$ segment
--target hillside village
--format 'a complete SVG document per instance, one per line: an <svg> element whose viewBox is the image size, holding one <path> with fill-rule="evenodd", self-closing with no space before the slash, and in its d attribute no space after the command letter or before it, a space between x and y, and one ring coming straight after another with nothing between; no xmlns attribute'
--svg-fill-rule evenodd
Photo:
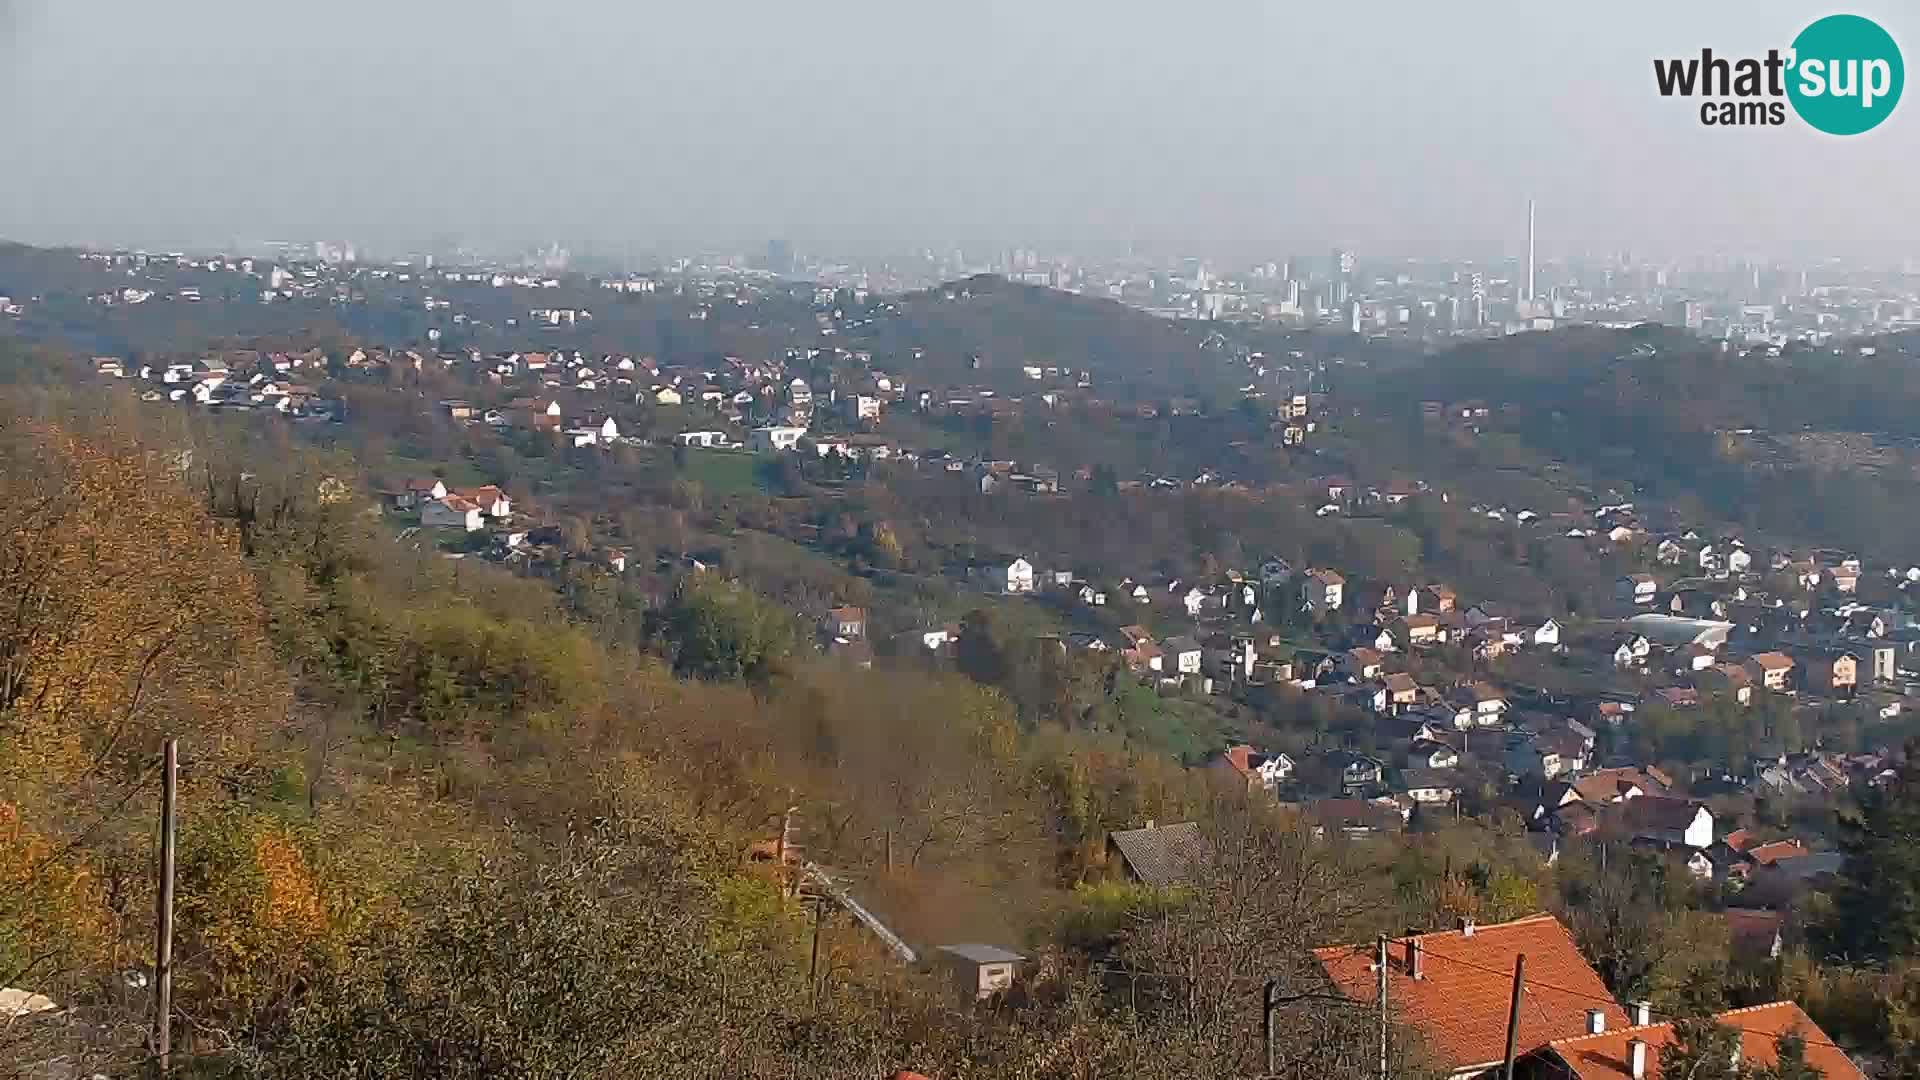
<svg viewBox="0 0 1920 1080"><path fill-rule="evenodd" d="M791 610L814 655L851 673L956 671L1008 691L1021 664L1080 681L1118 709L1129 736L1173 750L1190 775L1302 821L1313 837L1390 848L1464 818L1522 839L1543 868L1590 848L1624 844L1695 882L1725 926L1730 956L1777 955L1842 868L1832 813L1897 775L1898 743L1920 680L1919 566L1871 562L1849 548L1805 546L1668 501L1564 484L1501 502L1459 473L1380 464L1354 447L1398 426L1439 443L1478 448L1524 409L1475 397L1420 401L1414 416L1324 386L1337 357L1266 353L1209 334L1199 354L1248 382L1222 397L1147 394L1072 363L966 364L979 381L928 382L921 348L855 348L823 340L692 363L587 348L263 347L94 356L80 374L151 407L239 419L320 443L379 447L389 431L404 448L373 468L366 500L393 541L452 560L492 562L528 578L598 581L658 612L690 581L742 577L737 560L697 543L635 544L592 489L611 463L682 479L733 467L747 487L805 511L755 526L844 575L819 575ZM847 535L874 552L898 542L875 521L834 523L835 508L868 481L918 503L1018 523L1093 503L1101 514L1183 514L1199 499L1284 507L1309 535L1195 560L1139 549L1120 560L999 530L993 543L927 541L913 560L848 558ZM1438 520L1471 522L1456 543L1492 545L1545 578L1570 565L1603 578L1559 591L1505 589L1497 567L1468 586L1421 559L1404 568L1354 545L1376 525L1414 532ZM994 454L1000 427L1113 431L1143 441L1230 422L1237 436L1172 472L1106 461L1097 450L1059 461ZM1672 1026L1583 1011L1560 1014L1523 1049L1523 1075L1559 1075L1581 1042L1629 1038L1657 1048ZM1121 881L1173 888L1193 825L1136 820L1105 835L1106 864ZM1440 938L1424 971L1418 942L1396 942L1395 993L1442 998L1440 948L1473 951L1508 929ZM1020 955L984 945L956 946L963 975L1011 979ZM852 333L889 312L846 314L829 290L812 298L821 339ZM510 334L591 327L591 310L529 306ZM619 303L669 286L636 278L599 283ZM1356 998L1366 989L1344 975L1347 950L1323 950L1330 980ZM533 469L478 471L476 449L499 448ZM1479 1075L1489 1052L1457 1046L1456 1075ZM560 287L511 277L463 283L498 291ZM1795 1026L1805 1017L1787 1004L1766 1021ZM964 287L921 302L962 304ZM99 296L100 307L154 299Z"/></svg>
<svg viewBox="0 0 1920 1080"><path fill-rule="evenodd" d="M1490 522L1642 566L1616 581L1613 609L1580 614L1515 610L1432 581L1350 581L1339 565L1295 567L1278 558L1196 579L1152 574L1098 579L1072 563L1016 555L947 568L955 588L1036 603L1076 628L1049 636L1050 648L1107 657L1155 691L1222 703L1283 700L1338 717L1317 746L1230 745L1210 767L1298 808L1325 828L1356 836L1407 829L1417 815L1505 807L1538 834L1549 856L1560 841L1609 829L1680 855L1695 875L1744 881L1747 867L1706 805L1725 796L1816 800L1886 774L1890 753L1783 749L1764 731L1748 757L1708 775L1673 777L1633 750L1642 717L1720 708L1797 718L1795 730L1814 732L1838 709L1891 721L1908 709L1920 632L1904 599L1920 567L1868 567L1844 552L1763 548L1626 503L1548 512L1476 504L1468 510ZM874 430L888 412L991 416L1015 410L1109 412L1086 372L1039 365L1023 373L1040 391L1005 395L985 386L914 389L859 350L796 346L769 363L730 358L711 368L659 364L647 357L565 351L230 352L163 366L96 357L95 375L129 383L143 401L279 414L300 422L353 423L350 409L316 386L383 385L400 372L433 372L473 386L472 395L418 403L441 421L551 439L574 449L656 444L696 453L859 459L955 479L984 496L1048 499L1087 489L1090 469L1065 478L1049 464L973 459L898 443ZM401 526L466 536L457 550L512 563L563 541L529 493L511 495L496 484L453 489L434 477L404 476L380 493ZM877 653L950 661L963 631L958 623L924 626L874 642L866 610L841 605L812 612L823 649L869 666ZM1264 489L1322 517L1453 497L1419 480L1360 485L1341 475ZM1272 405L1274 443L1304 450L1330 404L1325 394L1292 393ZM1196 476L1115 478L1116 489L1146 492L1235 485L1205 471ZM1488 417L1484 403L1428 404L1428 422L1471 425ZM1201 406L1181 399L1124 405L1125 415L1144 421ZM590 554L604 572L627 573L632 553L614 546ZM586 318L586 311L532 310L534 324ZM644 411L646 436L620 419ZM660 415L693 422L676 431Z"/></svg>

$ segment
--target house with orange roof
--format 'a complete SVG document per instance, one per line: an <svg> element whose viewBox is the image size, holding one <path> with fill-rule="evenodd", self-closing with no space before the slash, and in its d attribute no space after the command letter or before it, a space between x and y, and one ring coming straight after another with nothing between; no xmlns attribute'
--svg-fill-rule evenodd
<svg viewBox="0 0 1920 1080"><path fill-rule="evenodd" d="M1273 792L1292 775L1297 763L1286 753L1267 754L1257 750L1251 746L1242 744L1230 747L1215 756L1209 764L1223 775L1244 784L1249 791Z"/></svg>
<svg viewBox="0 0 1920 1080"><path fill-rule="evenodd" d="M1454 1078L1478 1077L1502 1063L1504 1056L1515 959L1524 954L1526 983L1522 995L1516 1045L1526 1054L1562 1040L1629 1025L1628 1013L1612 1000L1605 984L1581 954L1570 932L1551 914L1543 914L1485 927L1466 922L1459 930L1410 936L1388 944L1387 1001L1403 1023L1418 1033L1431 1057ZM1342 996L1369 1005L1377 999L1376 945L1365 943L1316 949L1313 956Z"/></svg>
<svg viewBox="0 0 1920 1080"><path fill-rule="evenodd" d="M1677 1040L1672 1023L1644 1024L1556 1040L1525 1055L1516 1062L1515 1076L1521 1080L1682 1080L1662 1073L1661 1058ZM1739 1034L1741 1063L1769 1067L1779 1060L1778 1044L1782 1036L1797 1035L1804 1041L1806 1062L1828 1080L1864 1080L1865 1075L1794 1002L1778 1002L1719 1013L1714 1020Z"/></svg>
<svg viewBox="0 0 1920 1080"><path fill-rule="evenodd" d="M1771 691L1784 692L1789 689L1789 679L1794 667L1793 658L1776 651L1757 653L1747 660L1748 671L1761 686Z"/></svg>
<svg viewBox="0 0 1920 1080"><path fill-rule="evenodd" d="M421 526L428 528L459 528L471 532L484 528L484 520L480 505L459 495L450 494L440 498L423 503L420 516Z"/></svg>

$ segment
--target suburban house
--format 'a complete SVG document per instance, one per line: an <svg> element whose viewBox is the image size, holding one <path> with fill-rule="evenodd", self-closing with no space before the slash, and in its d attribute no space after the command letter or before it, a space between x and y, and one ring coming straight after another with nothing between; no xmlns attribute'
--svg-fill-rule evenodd
<svg viewBox="0 0 1920 1080"><path fill-rule="evenodd" d="M477 503L457 495L447 495L441 498L424 503L421 509L421 523L424 528L460 528L470 532L485 528L481 507Z"/></svg>
<svg viewBox="0 0 1920 1080"><path fill-rule="evenodd" d="M1570 932L1552 915L1541 914L1507 923L1479 926L1468 920L1459 930L1410 936L1390 942L1386 967L1387 997L1401 1020L1420 1034L1436 1065L1457 1080L1480 1076L1502 1064L1508 1036L1506 1023L1515 960L1524 953L1528 980L1554 987L1560 992L1524 994L1521 1001L1515 1045L1527 1054L1593 1031L1627 1027L1631 1020L1581 954ZM1342 996L1369 1008L1377 999L1380 974L1375 942L1314 949L1315 959Z"/></svg>
<svg viewBox="0 0 1920 1080"><path fill-rule="evenodd" d="M1789 680L1795 663L1792 658L1780 652L1772 651L1759 653L1749 657L1746 665L1750 675L1765 689L1777 692L1785 692L1790 689Z"/></svg>
<svg viewBox="0 0 1920 1080"><path fill-rule="evenodd" d="M1400 771L1394 788L1413 802L1427 805L1451 803L1458 794L1459 784L1456 774L1446 770L1411 768Z"/></svg>
<svg viewBox="0 0 1920 1080"><path fill-rule="evenodd" d="M1163 669L1167 674L1180 675L1196 675L1200 673L1204 651L1199 643L1190 637L1179 636L1167 639L1160 644L1165 659Z"/></svg>
<svg viewBox="0 0 1920 1080"><path fill-rule="evenodd" d="M1858 658L1850 652L1817 651L1804 654L1801 659L1802 665L1801 686L1810 691L1843 695L1851 694L1857 685Z"/></svg>
<svg viewBox="0 0 1920 1080"><path fill-rule="evenodd" d="M1304 819L1310 823L1314 837L1318 839L1334 834L1350 837L1363 837L1402 831L1406 823L1406 815L1393 800L1343 797L1322 799L1305 804L1301 809Z"/></svg>
<svg viewBox="0 0 1920 1080"><path fill-rule="evenodd" d="M1251 678L1258 656L1252 638L1215 634L1208 637L1203 643L1203 661L1205 670L1221 677L1245 681Z"/></svg>
<svg viewBox="0 0 1920 1080"><path fill-rule="evenodd" d="M1751 704L1754 679L1746 667L1721 663L1702 671L1700 685L1709 692L1723 695L1741 705Z"/></svg>
<svg viewBox="0 0 1920 1080"><path fill-rule="evenodd" d="M756 452L783 452L795 449L806 432L806 428L789 426L767 426L754 428L749 432L748 445L749 449Z"/></svg>
<svg viewBox="0 0 1920 1080"><path fill-rule="evenodd" d="M1651 575L1642 573L1621 576L1616 582L1616 598L1621 601L1644 606L1653 602L1658 592L1658 581Z"/></svg>
<svg viewBox="0 0 1920 1080"><path fill-rule="evenodd" d="M1382 785L1384 777L1384 764L1377 758L1350 751L1336 751L1327 755L1328 764L1338 771L1337 778L1343 793L1350 795L1358 791L1376 789Z"/></svg>
<svg viewBox="0 0 1920 1080"><path fill-rule="evenodd" d="M498 487L491 484L475 488L459 490L453 493L475 503L485 517L493 519L504 519L510 517L512 512L511 499Z"/></svg>
<svg viewBox="0 0 1920 1080"><path fill-rule="evenodd" d="M1505 756L1505 764L1507 769L1524 777L1530 776L1551 780L1559 776L1568 767L1557 750L1536 740L1522 740L1510 745Z"/></svg>
<svg viewBox="0 0 1920 1080"><path fill-rule="evenodd" d="M1107 848L1109 868L1129 879L1148 886L1167 887L1181 884L1191 879L1196 869L1207 857L1206 843L1196 821L1160 826L1150 821L1142 828L1109 832Z"/></svg>
<svg viewBox="0 0 1920 1080"><path fill-rule="evenodd" d="M1215 770L1244 784L1249 791L1261 790L1272 793L1293 774L1295 763L1286 753L1266 754L1244 744L1229 748L1214 757L1210 763Z"/></svg>
<svg viewBox="0 0 1920 1080"><path fill-rule="evenodd" d="M1665 795L1672 790L1672 780L1657 769L1625 767L1595 770L1573 781L1571 787L1576 797L1585 802L1596 804L1616 803L1651 795Z"/></svg>
<svg viewBox="0 0 1920 1080"><path fill-rule="evenodd" d="M544 430L557 431L564 426L564 411L556 399L544 399L522 398L509 403L508 412L511 422L516 426Z"/></svg>
<svg viewBox="0 0 1920 1080"><path fill-rule="evenodd" d="M1417 738L1409 745L1407 758L1409 768L1432 769L1449 769L1456 768L1460 761L1460 752L1449 744L1431 739Z"/></svg>
<svg viewBox="0 0 1920 1080"><path fill-rule="evenodd" d="M1637 1006L1633 1026L1615 1029L1602 1018L1594 1032L1555 1040L1516 1059L1513 1071L1517 1080L1684 1080L1662 1071L1660 1058L1664 1050L1678 1041L1672 1022L1653 1023L1646 1008ZM1797 1034L1804 1043L1805 1062L1827 1080L1864 1080L1865 1074L1850 1060L1796 1003L1785 1001L1721 1012L1713 1020L1739 1034L1738 1062L1748 1066L1770 1067L1779 1061L1778 1044L1782 1035Z"/></svg>
<svg viewBox="0 0 1920 1080"><path fill-rule="evenodd" d="M1307 575L1304 585L1304 608L1315 615L1339 610L1343 605L1345 580L1340 574L1331 570L1316 570Z"/></svg>
<svg viewBox="0 0 1920 1080"><path fill-rule="evenodd" d="M1785 913L1759 909L1729 908L1724 913L1732 954L1737 957L1772 960L1779 957L1785 946L1784 933Z"/></svg>
<svg viewBox="0 0 1920 1080"><path fill-rule="evenodd" d="M1376 649L1365 646L1348 650L1343 661L1346 671L1353 676L1362 680L1371 679L1381 676L1384 670L1381 653Z"/></svg>
<svg viewBox="0 0 1920 1080"><path fill-rule="evenodd" d="M442 481L436 478L412 479L405 482L400 491L394 494L394 506L403 509L410 509L431 501L443 498L449 494L449 490Z"/></svg>
<svg viewBox="0 0 1920 1080"><path fill-rule="evenodd" d="M1401 623L1405 638L1409 648L1425 648L1446 642L1445 629L1434 614L1414 614L1406 617Z"/></svg>
<svg viewBox="0 0 1920 1080"><path fill-rule="evenodd" d="M1386 693L1386 709L1396 712L1412 706L1418 702L1420 689L1413 677L1405 673L1398 672L1385 675L1381 681Z"/></svg>
<svg viewBox="0 0 1920 1080"><path fill-rule="evenodd" d="M867 622L867 612L863 607L843 606L830 609L822 620L822 630L828 637L854 641L865 637Z"/></svg>
<svg viewBox="0 0 1920 1080"><path fill-rule="evenodd" d="M1626 634L1617 640L1612 651L1614 665L1619 668L1630 668L1642 665L1651 653L1651 642L1644 634Z"/></svg>
<svg viewBox="0 0 1920 1080"><path fill-rule="evenodd" d="M975 568L974 575L990 591L1008 594L1031 594L1035 588L1034 566L1022 557L1017 557L1008 563L989 563Z"/></svg>
<svg viewBox="0 0 1920 1080"><path fill-rule="evenodd" d="M1705 805L1691 800L1661 795L1645 795L1625 800L1615 812L1634 840L1672 848L1684 848L1703 851L1714 843L1714 817Z"/></svg>

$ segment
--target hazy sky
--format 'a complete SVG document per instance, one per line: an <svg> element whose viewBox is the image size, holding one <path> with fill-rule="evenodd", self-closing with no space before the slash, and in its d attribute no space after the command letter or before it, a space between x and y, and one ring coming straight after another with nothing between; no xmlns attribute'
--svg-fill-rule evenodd
<svg viewBox="0 0 1920 1080"><path fill-rule="evenodd" d="M243 0L0 0L0 236L43 242L207 244L283 237L411 246L448 233L489 245L554 239L603 252L701 244L757 249L776 233L809 250L874 251L1018 244L1273 257L1343 245L1368 253L1498 255L1523 249L1525 197L1539 198L1542 256L1592 251L1920 255L1920 100L1906 100L1877 132L1844 140L1821 136L1795 121L1782 128L1706 129L1692 104L1655 94L1654 56L1763 53L1831 9L1876 17L1920 61L1920 12L1888 0L1847 10L1765 0L1626 0L1610 3L1252 0L517 0L338 0L302 5Z"/></svg>

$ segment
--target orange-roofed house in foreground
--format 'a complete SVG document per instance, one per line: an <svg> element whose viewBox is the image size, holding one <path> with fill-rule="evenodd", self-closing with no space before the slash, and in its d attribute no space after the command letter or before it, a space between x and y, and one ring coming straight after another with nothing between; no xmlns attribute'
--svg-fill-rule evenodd
<svg viewBox="0 0 1920 1080"><path fill-rule="evenodd" d="M1522 996L1517 1044L1521 1054L1560 1040L1588 1034L1597 1024L1603 1031L1628 1027L1629 1018L1582 955L1568 930L1549 913L1513 921L1403 938L1388 944L1388 1003L1401 1022L1418 1032L1437 1063L1457 1078L1476 1077L1503 1062L1515 959L1524 953L1526 989ZM1341 994L1357 1002L1376 1001L1375 943L1315 949L1315 957Z"/></svg>
<svg viewBox="0 0 1920 1080"><path fill-rule="evenodd" d="M1672 1023L1659 1023L1554 1041L1517 1061L1516 1076L1520 1080L1681 1080L1660 1070L1660 1055L1675 1039ZM1781 1035L1796 1033L1805 1041L1805 1060L1828 1080L1864 1080L1864 1074L1798 1006L1788 1001L1718 1013L1717 1023L1740 1032L1742 1063L1768 1067L1777 1061L1777 1041Z"/></svg>

